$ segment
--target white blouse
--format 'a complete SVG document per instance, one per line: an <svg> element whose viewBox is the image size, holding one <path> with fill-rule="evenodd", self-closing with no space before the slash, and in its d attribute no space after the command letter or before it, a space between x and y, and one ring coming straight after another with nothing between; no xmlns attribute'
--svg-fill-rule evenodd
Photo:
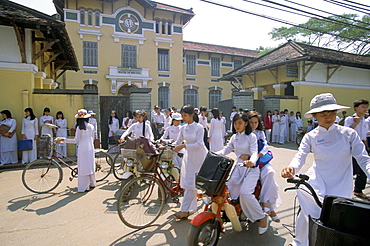
<svg viewBox="0 0 370 246"><path fill-rule="evenodd" d="M150 125L146 122L144 123L145 125L145 135L143 136L143 123L138 122L133 124L119 137L123 140L128 134L133 133L133 137L140 137L142 136L148 139L152 141L154 141L154 136L151 129Z"/></svg>

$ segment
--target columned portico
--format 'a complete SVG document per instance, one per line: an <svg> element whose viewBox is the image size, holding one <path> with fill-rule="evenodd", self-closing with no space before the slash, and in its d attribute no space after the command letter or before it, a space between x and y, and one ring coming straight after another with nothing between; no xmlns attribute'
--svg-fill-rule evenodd
<svg viewBox="0 0 370 246"><path fill-rule="evenodd" d="M251 89L254 93L254 99L257 100L262 99L262 93L264 90L264 88L262 87L256 87Z"/></svg>
<svg viewBox="0 0 370 246"><path fill-rule="evenodd" d="M285 84L274 84L273 87L275 90L275 95L279 95L281 96L285 95L285 88L288 86Z"/></svg>

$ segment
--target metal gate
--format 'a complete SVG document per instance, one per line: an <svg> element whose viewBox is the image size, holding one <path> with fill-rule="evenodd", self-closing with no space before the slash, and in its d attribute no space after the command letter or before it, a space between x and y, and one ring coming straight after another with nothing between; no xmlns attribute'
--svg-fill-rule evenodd
<svg viewBox="0 0 370 246"><path fill-rule="evenodd" d="M254 110L258 112L262 117L263 120L263 117L267 114L263 111L265 111L264 108L265 105L264 100L256 100L256 98L253 102L253 106Z"/></svg>
<svg viewBox="0 0 370 246"><path fill-rule="evenodd" d="M219 101L218 104L219 110L223 112L223 114L227 121L226 124L226 130L229 130L230 128L231 123L230 118L231 110L234 105L233 104L233 100L231 99L226 99L228 100Z"/></svg>
<svg viewBox="0 0 370 246"><path fill-rule="evenodd" d="M129 110L129 96L101 96L100 99L100 120L101 138L101 142L103 150L108 148L108 133L109 129L108 124L109 118L112 110L116 111L117 118L119 119L120 125L121 127L122 121L122 120L126 111Z"/></svg>

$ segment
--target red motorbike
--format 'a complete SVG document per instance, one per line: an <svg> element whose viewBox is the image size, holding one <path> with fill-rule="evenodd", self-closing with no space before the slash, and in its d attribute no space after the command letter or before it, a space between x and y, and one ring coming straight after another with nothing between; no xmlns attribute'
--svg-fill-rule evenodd
<svg viewBox="0 0 370 246"><path fill-rule="evenodd" d="M205 189L203 193L198 193L198 198L201 198L204 204L204 211L195 216L191 221L191 227L188 236L188 246L201 245L217 245L220 233L220 232L225 233L224 227L224 223L231 222L232 226L235 231L241 231L243 224L247 226L248 224L248 219L244 214L239 203L235 200L231 200L229 193L225 184L229 175L231 167L229 168L222 179L218 182L218 194L211 195ZM261 186L260 181L256 186L254 194L257 199L259 197ZM202 189L202 185L197 185L198 188Z"/></svg>

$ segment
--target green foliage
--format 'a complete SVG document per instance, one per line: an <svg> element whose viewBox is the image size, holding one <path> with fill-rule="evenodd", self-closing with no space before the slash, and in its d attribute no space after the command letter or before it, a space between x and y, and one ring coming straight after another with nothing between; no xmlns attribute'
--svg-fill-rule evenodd
<svg viewBox="0 0 370 246"><path fill-rule="evenodd" d="M275 28L269 33L273 40L291 40L321 47L332 48L342 51L350 52L358 54L369 54L370 50L370 15L365 15L361 18L355 14L344 14L339 16L334 16L326 17L329 19L324 19L312 18L307 22L296 26Z"/></svg>

